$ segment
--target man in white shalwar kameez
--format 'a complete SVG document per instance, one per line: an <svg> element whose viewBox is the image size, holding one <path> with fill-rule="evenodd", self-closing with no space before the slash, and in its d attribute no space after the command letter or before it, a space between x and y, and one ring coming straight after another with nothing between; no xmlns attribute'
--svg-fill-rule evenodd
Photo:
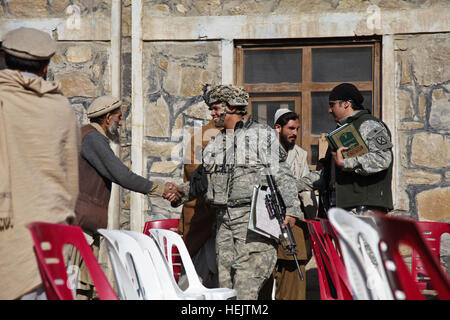
<svg viewBox="0 0 450 320"><path fill-rule="evenodd" d="M279 109L275 114L274 120L275 128L279 135L280 144L288 154L286 161L292 172L294 177L298 179L306 175L310 172L307 161L307 152L295 144L299 128L299 118L297 114L287 109ZM278 258L274 273L276 279L275 286L275 300L306 300L306 276L303 281L300 279L293 256L288 256L280 245L278 249ZM311 250L307 233L307 227L304 221L297 219L295 226L292 229L296 243L297 254L303 275L306 274L306 265L311 256ZM301 201L302 213L303 217L309 219L314 218L317 214L317 208L315 194L311 191L298 192L298 196ZM267 291L260 296L267 299ZM265 287L264 291L269 289Z"/></svg>

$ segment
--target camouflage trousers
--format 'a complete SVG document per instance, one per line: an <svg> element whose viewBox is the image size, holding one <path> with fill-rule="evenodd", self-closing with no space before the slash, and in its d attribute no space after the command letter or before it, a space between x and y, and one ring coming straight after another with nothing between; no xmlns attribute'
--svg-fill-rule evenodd
<svg viewBox="0 0 450 320"><path fill-rule="evenodd" d="M257 300L259 291L265 282L270 276L275 265L277 257L277 249L275 241L248 230L248 226L250 207L246 206L244 207L220 209L217 214L217 226L216 247L218 268L219 286L222 287L232 288L237 290L237 300Z"/></svg>

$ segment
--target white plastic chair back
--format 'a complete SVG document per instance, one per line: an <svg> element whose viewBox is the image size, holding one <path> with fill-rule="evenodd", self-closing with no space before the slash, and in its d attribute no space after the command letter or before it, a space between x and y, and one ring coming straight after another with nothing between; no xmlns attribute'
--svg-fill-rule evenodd
<svg viewBox="0 0 450 320"><path fill-rule="evenodd" d="M355 300L393 300L392 292L389 283L379 249L380 239L376 230L366 218L362 219L340 208L333 208L328 211L328 216L331 223L337 231L346 268L353 295Z"/></svg>
<svg viewBox="0 0 450 320"><path fill-rule="evenodd" d="M207 288L201 283L191 258L184 242L180 235L178 233L164 229L150 229L150 233L157 243L167 261L173 277L172 254L173 247L177 248L181 258L184 269L185 270L189 285L184 292L192 294L197 293L204 294L207 300L224 300L234 298L237 296L236 290L228 288Z"/></svg>
<svg viewBox="0 0 450 320"><path fill-rule="evenodd" d="M138 280L133 272L130 272L130 268L131 266L127 263L123 263L123 261L128 261L121 247L121 244L113 239L105 230L99 228L98 232L103 235L106 241L108 254L112 265L114 275L118 289L119 296L120 300L142 300L143 298L142 294L139 287Z"/></svg>
<svg viewBox="0 0 450 320"><path fill-rule="evenodd" d="M158 274L152 263L146 258L137 242L133 238L118 230L113 230L99 229L98 232L104 236L107 241L108 252L110 255L115 276L117 274L116 279L118 287L123 289L126 294L127 299L136 299L130 296L129 285L123 272L125 271L127 276L138 296L138 299L149 300L160 300L165 298L164 292L164 288L161 284L158 278Z"/></svg>
<svg viewBox="0 0 450 320"><path fill-rule="evenodd" d="M158 246L152 238L142 233L124 230L122 231L134 239L139 245L144 254L156 268L159 281L164 287L164 291L165 299L175 300L205 300L205 295L198 293L185 293L179 288L169 268L168 264Z"/></svg>

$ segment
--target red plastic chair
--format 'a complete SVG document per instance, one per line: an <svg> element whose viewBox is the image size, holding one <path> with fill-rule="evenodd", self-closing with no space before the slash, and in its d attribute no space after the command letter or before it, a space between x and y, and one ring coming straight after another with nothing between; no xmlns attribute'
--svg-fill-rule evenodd
<svg viewBox="0 0 450 320"><path fill-rule="evenodd" d="M421 234L423 239L428 246L431 250L431 252L436 259L438 264L441 265L440 258L440 252L441 238L442 234L446 233L450 233L450 224L446 223L439 222L417 221L415 223ZM420 290L433 290L429 277L424 268L423 264L417 251L413 247L412 254L412 275L416 282Z"/></svg>
<svg viewBox="0 0 450 320"><path fill-rule="evenodd" d="M164 229L173 231L177 233L179 223L179 219L164 219L161 220L148 221L145 223L143 233L150 236L150 229ZM176 247L172 249L172 254L173 270L174 278L178 281L181 274L181 269L182 263L180 255Z"/></svg>
<svg viewBox="0 0 450 320"><path fill-rule="evenodd" d="M380 237L380 252L384 262L387 275L391 283L391 288L396 299L417 300L424 300L425 296L421 292L419 286L406 265L399 250L401 244L407 245L414 249L416 254L419 255L424 269L422 270L429 276L429 280L439 299L446 300L450 299L450 280L440 266L435 256L424 241L417 225L417 221L404 218L377 215L373 215Z"/></svg>
<svg viewBox="0 0 450 320"><path fill-rule="evenodd" d="M338 237L336 232L331 224L328 219L324 219L318 218L320 222L322 228L322 232L324 240L327 253L332 262L333 267L337 273L338 283L341 288L342 297L346 300L352 300L353 298L350 283L348 278L347 271L345 267L342 253L340 248L339 243Z"/></svg>
<svg viewBox="0 0 450 320"><path fill-rule="evenodd" d="M304 220L307 224L309 232L309 235L312 247L312 250L315 260L317 266L319 283L320 292L320 296L321 300L328 300L332 299L332 296L330 288L325 269L324 262L321 255L319 245L319 240L315 230L314 225L315 221L311 220Z"/></svg>
<svg viewBox="0 0 450 320"><path fill-rule="evenodd" d="M27 225L31 233L34 244L34 250L42 280L48 300L74 300L72 291L69 285L65 262L63 256L63 246L66 244L72 244L78 249L89 272L101 300L116 300L118 299L114 291L97 261L80 227L67 225L38 222L34 222Z"/></svg>
<svg viewBox="0 0 450 320"><path fill-rule="evenodd" d="M308 226L313 252L316 262L318 271L321 300L351 300L353 299L344 265L333 244L327 240L327 237L332 237L328 228L326 237L322 230L322 223L331 228L331 226L325 222L314 220L305 220Z"/></svg>

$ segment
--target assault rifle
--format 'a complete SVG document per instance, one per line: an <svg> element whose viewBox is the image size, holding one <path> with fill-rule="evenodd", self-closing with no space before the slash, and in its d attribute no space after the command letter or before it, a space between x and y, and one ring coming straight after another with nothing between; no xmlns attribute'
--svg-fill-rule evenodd
<svg viewBox="0 0 450 320"><path fill-rule="evenodd" d="M304 278L300 267L298 261L296 249L296 244L291 228L289 224L283 227L283 223L285 218L286 208L283 200L278 190L270 171L270 168L266 167L266 176L269 187L270 192L265 197L265 204L270 216L276 218L279 224L281 231L280 237L279 239L283 248L287 250L287 254L293 256L299 273L300 279L304 281Z"/></svg>

